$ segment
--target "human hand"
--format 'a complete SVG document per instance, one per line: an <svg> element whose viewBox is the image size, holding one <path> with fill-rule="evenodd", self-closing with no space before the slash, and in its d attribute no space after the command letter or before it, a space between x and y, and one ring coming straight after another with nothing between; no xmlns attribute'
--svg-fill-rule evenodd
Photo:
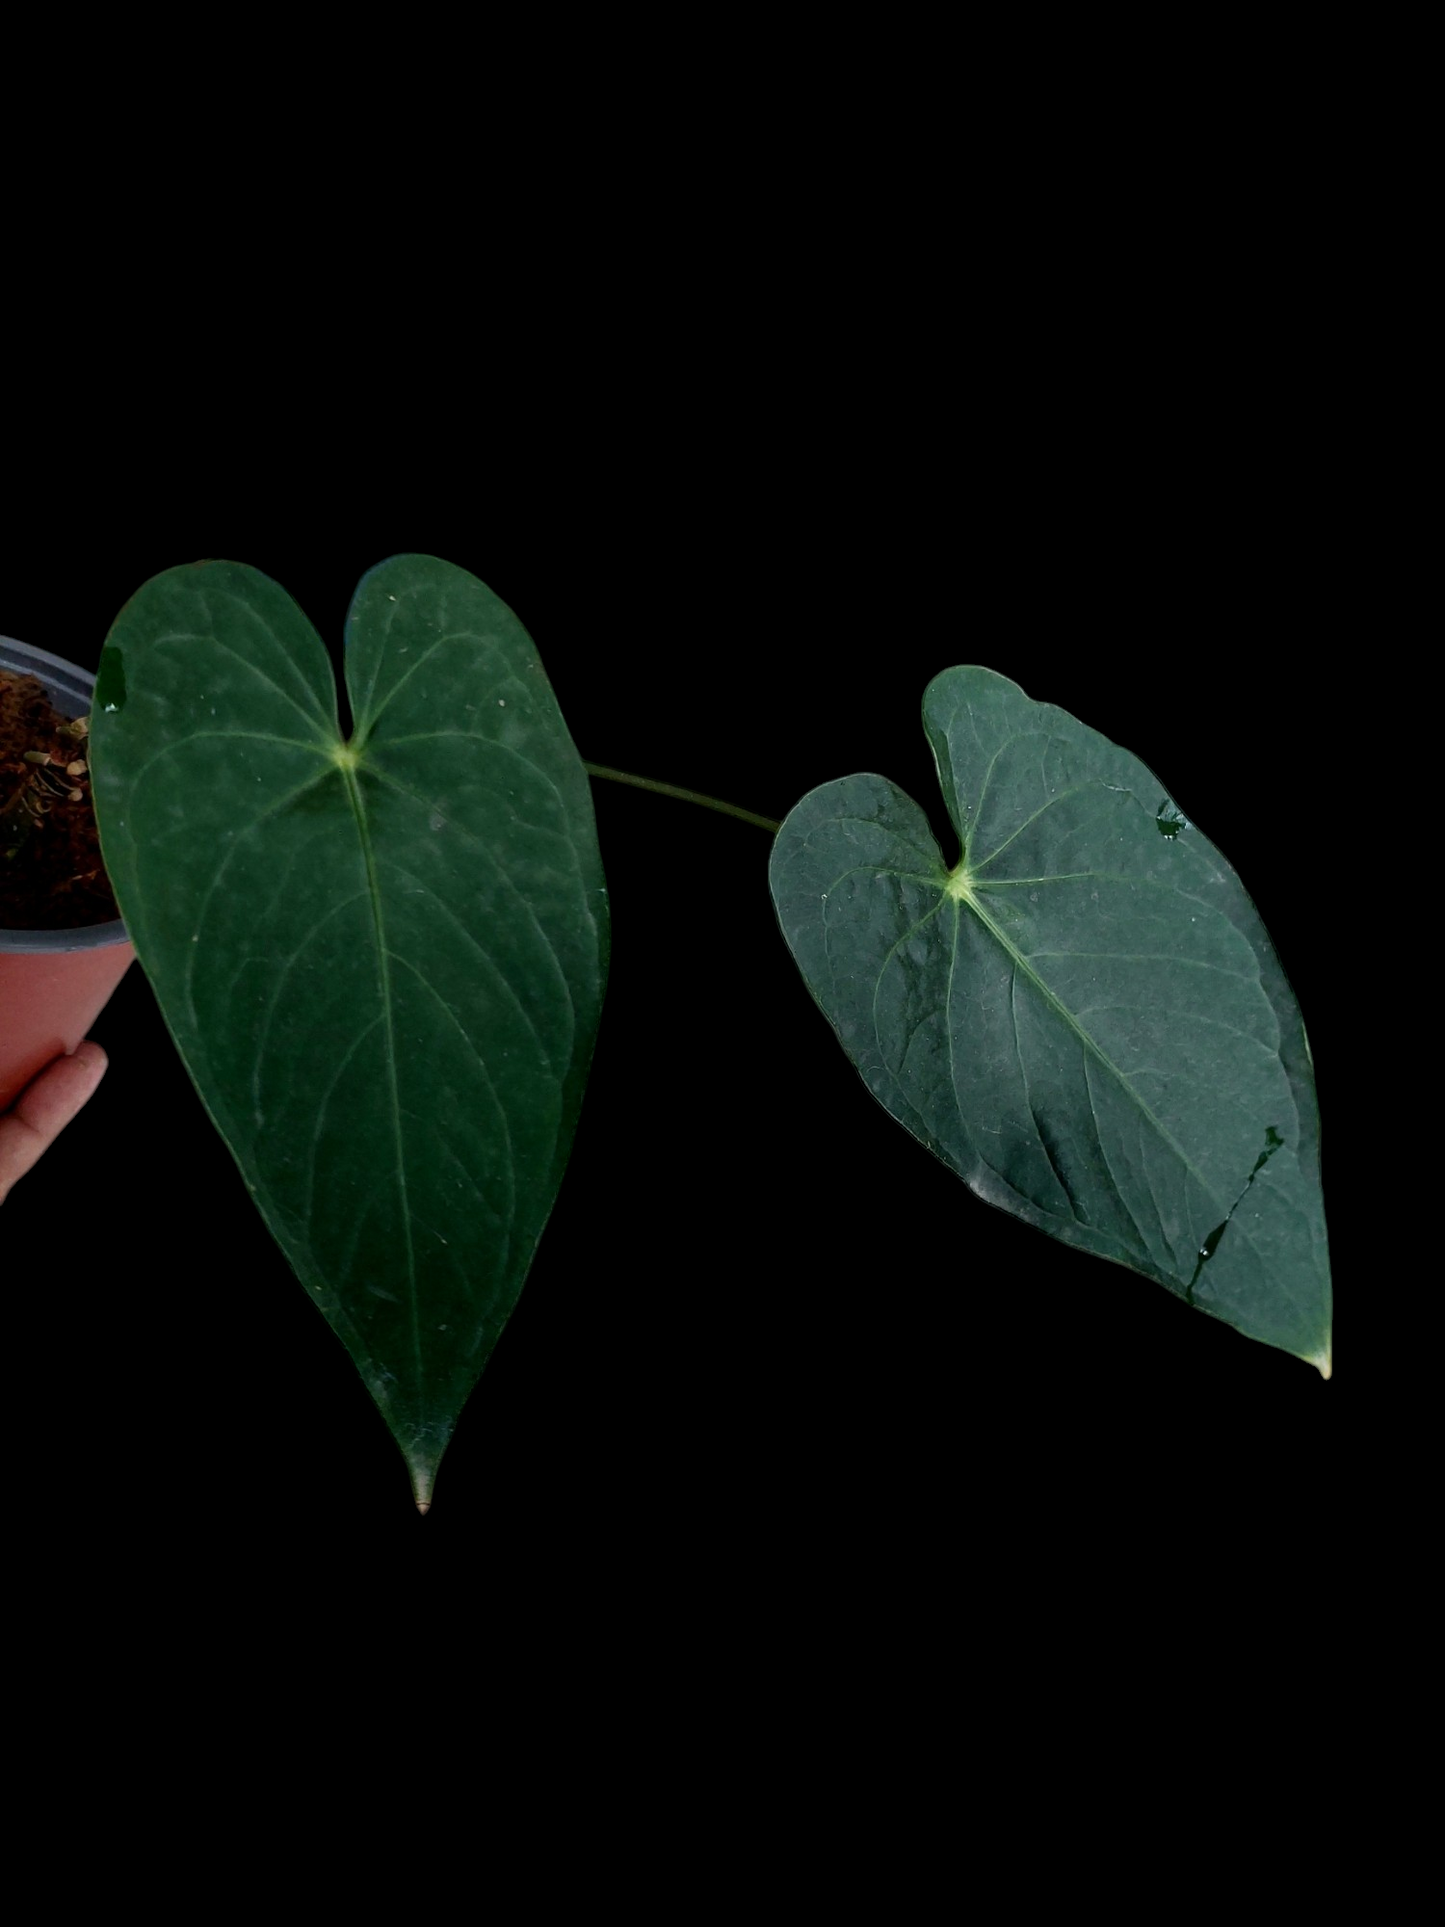
<svg viewBox="0 0 1445 1927"><path fill-rule="evenodd" d="M4 1201L12 1185L29 1171L42 1154L94 1093L108 1065L107 1055L99 1045L87 1040L79 1045L73 1055L59 1057L43 1070L21 1094L9 1111L0 1116L0 1204Z"/></svg>

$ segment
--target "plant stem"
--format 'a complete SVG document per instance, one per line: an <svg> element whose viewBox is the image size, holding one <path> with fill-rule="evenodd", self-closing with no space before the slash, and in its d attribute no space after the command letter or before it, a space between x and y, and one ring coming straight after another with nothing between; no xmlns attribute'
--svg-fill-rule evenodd
<svg viewBox="0 0 1445 1927"><path fill-rule="evenodd" d="M776 834L781 826L779 822L694 791L610 768L584 762L584 768L590 776L615 781L700 805L745 821Z"/></svg>

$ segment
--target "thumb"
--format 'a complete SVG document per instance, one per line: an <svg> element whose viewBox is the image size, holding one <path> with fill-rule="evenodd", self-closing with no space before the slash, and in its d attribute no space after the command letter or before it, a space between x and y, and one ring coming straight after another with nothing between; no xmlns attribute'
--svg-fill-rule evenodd
<svg viewBox="0 0 1445 1927"><path fill-rule="evenodd" d="M79 1045L73 1055L57 1058L27 1087L8 1114L0 1117L0 1203L14 1183L27 1172L94 1093L108 1065L107 1055L100 1046L89 1040Z"/></svg>

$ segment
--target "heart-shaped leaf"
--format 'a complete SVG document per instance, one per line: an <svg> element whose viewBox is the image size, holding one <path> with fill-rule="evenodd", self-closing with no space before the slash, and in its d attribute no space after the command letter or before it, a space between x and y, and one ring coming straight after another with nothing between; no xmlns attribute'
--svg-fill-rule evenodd
<svg viewBox="0 0 1445 1927"><path fill-rule="evenodd" d="M965 666L938 675L925 692L923 718L963 856L949 868L920 807L880 775L857 775L816 788L789 814L773 847L770 882L782 928L806 981L869 1088L899 1121L985 1199L1064 1241L1137 1270L1245 1333L1330 1369L1330 1293L1313 1074L1300 1012L1256 910L1232 869L1137 758L994 672Z"/></svg>
<svg viewBox="0 0 1445 1927"><path fill-rule="evenodd" d="M474 576L434 557L396 556L363 578L347 616L345 674L355 725L344 740L328 654L308 620L279 586L252 568L219 561L172 569L147 582L117 618L101 658L90 740L104 860L136 950L198 1090L290 1264L353 1357L405 1455L422 1509L459 1413L517 1299L561 1179L576 1127L604 992L609 918L587 779L530 639L514 615Z"/></svg>

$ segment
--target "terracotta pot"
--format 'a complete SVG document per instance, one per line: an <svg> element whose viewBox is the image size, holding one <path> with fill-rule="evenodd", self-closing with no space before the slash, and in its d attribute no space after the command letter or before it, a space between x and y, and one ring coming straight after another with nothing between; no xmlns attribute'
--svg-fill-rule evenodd
<svg viewBox="0 0 1445 1927"><path fill-rule="evenodd" d="M36 1073L59 1054L74 1052L135 957L122 921L114 921L75 929L47 931L0 931L0 1113L7 1109ZM0 668L39 678L59 713L70 718L89 714L94 684L93 675L29 645L0 636Z"/></svg>

